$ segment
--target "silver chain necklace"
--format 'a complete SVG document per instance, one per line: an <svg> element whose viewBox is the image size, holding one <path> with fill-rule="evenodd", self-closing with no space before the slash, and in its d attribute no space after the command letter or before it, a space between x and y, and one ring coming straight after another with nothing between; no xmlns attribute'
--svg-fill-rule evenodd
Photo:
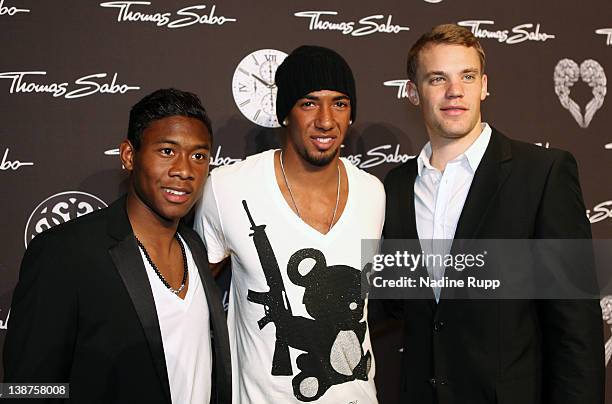
<svg viewBox="0 0 612 404"><path fill-rule="evenodd" d="M299 209L294 198L291 187L287 178L284 166L283 159L283 152L281 149L280 154L280 164L283 177L286 186L289 191L290 197L299 218L302 219L302 217L300 214ZM337 183L337 194L336 198L335 207L333 211L332 219L327 232L330 231L334 223L338 208L339 204L340 194L340 173L339 162L337 165L337 176L338 180Z"/></svg>

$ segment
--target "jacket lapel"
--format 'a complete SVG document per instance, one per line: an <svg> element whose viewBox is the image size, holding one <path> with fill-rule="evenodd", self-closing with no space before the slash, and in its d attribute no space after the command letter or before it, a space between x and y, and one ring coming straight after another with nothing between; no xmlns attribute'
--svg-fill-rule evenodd
<svg viewBox="0 0 612 404"><path fill-rule="evenodd" d="M457 225L451 249L451 254L456 254L465 248L470 248L464 244L471 239L477 239L483 224L487 219L490 207L508 176L511 169L511 154L510 143L506 137L492 128L491 140L476 171ZM464 271L460 272L450 268L444 274L450 279L460 279L466 275ZM452 299L455 292L451 289L443 288L441 293L440 304L445 299Z"/></svg>
<svg viewBox="0 0 612 404"><path fill-rule="evenodd" d="M492 129L491 139L483 157L476 171L461 214L457 226L454 239L464 239L475 238L481 225L486 218L489 206L494 199L510 172L510 165L511 155L510 144L506 138L494 129Z"/></svg>
<svg viewBox="0 0 612 404"><path fill-rule="evenodd" d="M109 253L131 299L141 324L152 355L154 364L160 380L167 402L171 402L170 388L160 328L153 295L143 262L125 210L126 198L124 197L112 204L109 208L110 209L108 230L110 235L119 242L109 249Z"/></svg>
<svg viewBox="0 0 612 404"><path fill-rule="evenodd" d="M231 366L229 342L226 319L219 291L210 271L206 251L202 242L198 235L182 224L179 227L179 232L188 245L198 270L207 300L209 313L212 325L213 337L212 341L214 349L214 367L216 383L213 386L213 390L216 389L217 402L222 403L231 401L231 390L227 389L226 386L231 386Z"/></svg>

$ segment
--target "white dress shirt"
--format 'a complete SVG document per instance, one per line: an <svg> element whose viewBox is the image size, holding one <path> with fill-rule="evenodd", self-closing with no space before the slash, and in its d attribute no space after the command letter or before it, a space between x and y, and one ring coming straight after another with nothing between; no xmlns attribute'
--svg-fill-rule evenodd
<svg viewBox="0 0 612 404"><path fill-rule="evenodd" d="M430 160L432 152L430 141L425 145L417 159L418 173L414 185L416 223L418 235L425 253L434 254L448 254L454 237L458 221L468 194L475 173L488 145L491 135L491 127L486 123L482 123L482 132L465 152L448 162L443 172L432 166ZM444 266L428 266L428 275L437 281L444 276ZM440 300L440 288L433 288L436 301ZM431 240L447 240L447 242L438 242L432 243Z"/></svg>

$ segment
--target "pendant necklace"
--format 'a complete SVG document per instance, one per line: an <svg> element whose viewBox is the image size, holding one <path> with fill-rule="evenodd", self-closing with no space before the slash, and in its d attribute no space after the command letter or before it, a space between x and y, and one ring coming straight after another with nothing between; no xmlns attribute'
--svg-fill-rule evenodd
<svg viewBox="0 0 612 404"><path fill-rule="evenodd" d="M281 170L285 184L289 192L291 200L295 208L297 214L300 219L302 219L297 205L293 195L292 190L285 172L283 160L283 152L281 149L280 154L280 162ZM337 192L335 206L330 224L327 232L329 232L331 229L335 220L339 204L340 194L340 173L339 162L337 165Z"/></svg>

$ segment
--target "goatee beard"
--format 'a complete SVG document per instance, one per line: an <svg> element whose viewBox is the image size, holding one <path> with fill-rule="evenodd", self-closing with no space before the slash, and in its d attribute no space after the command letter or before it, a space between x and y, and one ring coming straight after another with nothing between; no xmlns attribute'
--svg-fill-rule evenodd
<svg viewBox="0 0 612 404"><path fill-rule="evenodd" d="M339 149L335 149L332 153L328 154L311 155L306 151L304 151L300 154L305 161L314 166L319 167L324 167L330 164L335 158L339 153Z"/></svg>

